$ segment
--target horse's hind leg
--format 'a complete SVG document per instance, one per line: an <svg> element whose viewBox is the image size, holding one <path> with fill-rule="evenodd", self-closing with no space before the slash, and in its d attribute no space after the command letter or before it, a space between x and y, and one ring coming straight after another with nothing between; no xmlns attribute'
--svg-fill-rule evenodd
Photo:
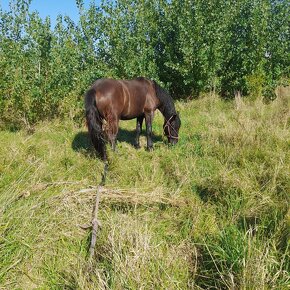
<svg viewBox="0 0 290 290"><path fill-rule="evenodd" d="M139 142L141 131L142 133L142 125L144 117L143 115L139 117L137 117L136 128L136 135L135 144L135 148L139 149L140 147L140 142Z"/></svg>
<svg viewBox="0 0 290 290"><path fill-rule="evenodd" d="M110 143L113 151L117 150L116 149L116 140L118 132L119 120L116 118L111 118L107 134L108 138L108 140Z"/></svg>

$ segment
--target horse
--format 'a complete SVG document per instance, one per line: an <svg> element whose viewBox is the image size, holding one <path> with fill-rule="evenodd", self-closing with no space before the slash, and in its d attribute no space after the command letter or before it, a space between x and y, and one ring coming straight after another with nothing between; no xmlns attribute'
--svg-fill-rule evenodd
<svg viewBox="0 0 290 290"><path fill-rule="evenodd" d="M137 119L136 130L135 147L140 148L139 138L142 131L142 124L145 117L147 144L147 150L151 151L153 149L152 134L152 124L155 110L158 109L164 115L164 122L163 127L164 133L168 140L169 144L176 144L179 138L178 134L181 125L181 121L178 112L176 112L173 100L169 93L154 81L143 77L139 77L131 80L118 80L107 78L99 79L95 81L85 95L85 105L86 119L89 135L95 149L102 160L106 161L107 157L105 145L108 140L115 151L119 120Z"/></svg>

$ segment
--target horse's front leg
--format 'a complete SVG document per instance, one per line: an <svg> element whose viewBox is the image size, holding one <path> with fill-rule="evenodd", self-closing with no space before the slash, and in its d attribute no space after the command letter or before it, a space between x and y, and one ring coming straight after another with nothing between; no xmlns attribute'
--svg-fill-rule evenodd
<svg viewBox="0 0 290 290"><path fill-rule="evenodd" d="M149 113L145 113L146 130L147 142L147 149L148 151L152 151L153 150L152 133L152 125L154 114L155 113L151 112Z"/></svg>
<svg viewBox="0 0 290 290"><path fill-rule="evenodd" d="M142 131L142 125L144 117L145 116L139 116L141 117L137 117L136 128L136 133L135 146L138 150L140 147L140 135Z"/></svg>

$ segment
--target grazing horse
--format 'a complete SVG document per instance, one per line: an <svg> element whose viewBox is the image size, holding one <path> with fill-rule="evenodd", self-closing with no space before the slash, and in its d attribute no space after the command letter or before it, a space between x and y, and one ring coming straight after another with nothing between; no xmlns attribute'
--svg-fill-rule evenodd
<svg viewBox="0 0 290 290"><path fill-rule="evenodd" d="M178 140L178 134L181 123L178 113L176 112L173 100L166 90L162 89L155 81L141 77L131 80L97 79L85 95L85 102L86 118L90 137L95 148L98 153L103 160L107 159L105 147L105 141L108 140L115 151L116 138L118 131L118 126L119 120L127 120L137 118L135 146L140 149L139 139L142 128L142 121L145 117L147 141L147 150L153 150L152 133L152 123L155 109L159 109L165 118L163 127L164 133L167 137L170 144L176 144Z"/></svg>

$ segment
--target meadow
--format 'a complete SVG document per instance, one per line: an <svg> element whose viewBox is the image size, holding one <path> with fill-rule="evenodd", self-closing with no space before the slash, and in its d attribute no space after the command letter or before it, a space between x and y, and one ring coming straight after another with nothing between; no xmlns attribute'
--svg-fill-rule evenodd
<svg viewBox="0 0 290 290"><path fill-rule="evenodd" d="M93 260L88 261L88 250L90 239L90 230L84 230L83 225L89 224L97 186L101 179L103 164L95 155L88 139L84 123L78 123L68 118L40 122L32 128L16 130L2 130L0 136L0 289L288 289L289 285L289 156L289 98L279 98L267 104L262 98L225 101L214 95L207 94L199 99L175 102L182 120L179 143L173 147L168 147L162 135L163 116L157 112L154 122L154 152L145 151L145 134L141 138L142 149L136 150L132 145L134 137L135 120L121 122L117 152L109 152L109 167L106 185L102 188L99 212L99 218L102 224L97 237L96 254Z"/></svg>

